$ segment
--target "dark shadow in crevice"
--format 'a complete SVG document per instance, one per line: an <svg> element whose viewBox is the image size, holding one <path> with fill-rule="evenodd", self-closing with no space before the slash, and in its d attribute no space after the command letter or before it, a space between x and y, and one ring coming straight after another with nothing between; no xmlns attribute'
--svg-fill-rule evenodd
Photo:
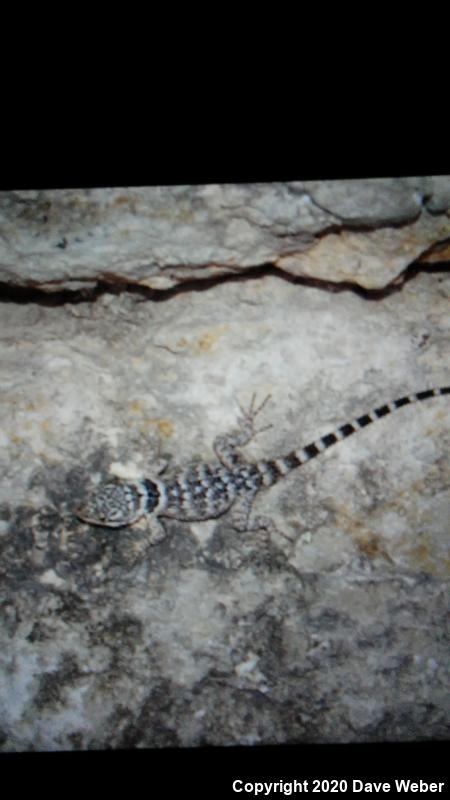
<svg viewBox="0 0 450 800"><path fill-rule="evenodd" d="M267 276L275 277L297 286L313 287L330 293L351 292L368 301L381 300L402 290L404 285L422 273L450 273L450 261L445 260L432 263L420 261L413 262L384 287L370 289L348 280L338 282L305 276L295 276L271 263L266 263L235 273L202 278L188 279L166 289L153 289L111 273L106 274L92 286L71 289L65 288L53 291L45 290L33 284L16 286L0 281L0 303L35 304L50 307L60 306L66 304L92 303L105 294L118 295L125 293L137 295L144 300L155 302L163 302L184 293L205 291L222 284L261 279ZM89 282L90 278L78 278L76 283Z"/></svg>

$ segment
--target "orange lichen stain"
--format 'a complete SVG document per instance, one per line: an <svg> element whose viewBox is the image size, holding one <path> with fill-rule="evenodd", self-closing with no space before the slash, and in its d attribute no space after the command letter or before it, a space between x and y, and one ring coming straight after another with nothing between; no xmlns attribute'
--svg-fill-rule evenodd
<svg viewBox="0 0 450 800"><path fill-rule="evenodd" d="M198 338L194 340L190 340L185 337L182 337L176 341L176 346L179 348L190 349L193 353L195 355L207 353L213 351L215 347L222 337L229 329L229 325L223 324L224 325L219 325L214 329L205 332Z"/></svg>
<svg viewBox="0 0 450 800"><path fill-rule="evenodd" d="M333 499L326 505L336 513L336 524L342 532L349 535L358 549L369 558L383 557L392 563L392 560L382 545L382 541L381 537L375 534L366 527L363 522L353 517L344 505L335 503Z"/></svg>
<svg viewBox="0 0 450 800"><path fill-rule="evenodd" d="M137 400L134 400L130 405L130 411L135 414L142 414L143 410L141 402Z"/></svg>
<svg viewBox="0 0 450 800"><path fill-rule="evenodd" d="M217 337L212 334L206 334L198 340L198 345L199 349L203 351L210 351L213 347L217 339Z"/></svg>
<svg viewBox="0 0 450 800"><path fill-rule="evenodd" d="M148 418L143 421L141 428L141 432L144 436L148 434L149 425L150 426L156 427L159 435L165 438L170 438L173 434L175 430L175 426L170 420L162 418Z"/></svg>
<svg viewBox="0 0 450 800"><path fill-rule="evenodd" d="M29 412L36 412L42 407L42 403L40 404L39 404L35 402L31 401L26 403L25 403L23 407L23 410Z"/></svg>
<svg viewBox="0 0 450 800"><path fill-rule="evenodd" d="M382 531L379 535L369 529L362 520L353 518L345 505L337 503L332 499L327 500L326 507L335 514L337 527L345 534L349 535L360 552L365 553L369 558L384 557L389 563L408 562L411 569L424 572L434 576L450 575L450 558L442 558L438 553L433 538L421 535L421 543L411 547L411 533L417 530L430 528L433 518L432 510L423 510L418 507L418 498L430 495L430 486L436 471L433 465L424 477L412 482L408 487L397 492L393 498L384 502L370 512L370 517ZM402 515L407 521L404 533L385 543L383 532L385 515L390 512Z"/></svg>
<svg viewBox="0 0 450 800"><path fill-rule="evenodd" d="M30 413L36 413L40 411L47 406L47 398L40 394L34 396L33 400L27 400L26 402L22 396L18 396L17 399L13 397L10 399L15 402L16 406L16 410L19 410L23 413L27 412Z"/></svg>
<svg viewBox="0 0 450 800"><path fill-rule="evenodd" d="M412 548L406 554L411 565L431 575L437 575L438 573L437 567L431 556L429 547L426 544L422 543Z"/></svg>
<svg viewBox="0 0 450 800"><path fill-rule="evenodd" d="M173 424L170 420L163 418L152 418L146 416L147 411L139 400L135 400L130 403L129 409L132 413L141 417L140 430L143 435L147 435L150 426L156 427L160 436L167 438L171 437L173 434L175 429ZM128 427L132 427L135 423L131 423L127 422Z"/></svg>
<svg viewBox="0 0 450 800"><path fill-rule="evenodd" d="M378 557L383 557L391 563L395 563L382 545L382 541L380 537L373 534L369 534L355 539L356 545L361 552L371 559Z"/></svg>
<svg viewBox="0 0 450 800"><path fill-rule="evenodd" d="M13 434L11 437L11 442L18 445L23 443L24 440L23 437Z"/></svg>
<svg viewBox="0 0 450 800"><path fill-rule="evenodd" d="M342 532L350 536L358 550L372 560L381 557L393 565L394 562L387 550L383 545L383 537L373 532L360 520L354 517L349 513L344 505L336 503L333 501L328 504L336 513L337 525Z"/></svg>
<svg viewBox="0 0 450 800"><path fill-rule="evenodd" d="M163 436L166 438L170 438L173 434L175 429L173 425L170 420L165 419L161 419L156 421L156 425L161 436Z"/></svg>

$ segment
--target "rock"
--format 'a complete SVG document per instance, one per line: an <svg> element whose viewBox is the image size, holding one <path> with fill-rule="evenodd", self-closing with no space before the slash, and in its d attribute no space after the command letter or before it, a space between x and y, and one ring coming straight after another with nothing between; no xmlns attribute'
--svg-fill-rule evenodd
<svg viewBox="0 0 450 800"><path fill-rule="evenodd" d="M435 265L374 300L351 290L351 284L383 286L442 236L447 220L444 182L432 178L399 181L371 181L352 192L350 185L306 184L18 193L2 196L4 281L56 288L94 284L108 272L125 281L163 280L176 288L188 275L198 281L215 270L232 275L272 259L283 263L278 271L156 295L126 291L60 295L50 304L42 293L3 304L0 319L1 402L0 407L0 655L0 747L5 751L437 739L447 738L449 669L446 595L448 578L450 399L442 397L399 410L337 445L257 498L253 513L271 516L282 535L237 534L227 517L194 524L167 522L168 538L149 548L144 526L118 530L92 528L76 519L75 510L89 488L109 475L147 474L158 459L168 461L167 471L193 461L213 460L213 437L234 427L240 404L272 394L261 415L261 427L273 423L243 451L249 460L280 455L397 396L448 383L448 271ZM315 275L314 287L289 281L288 269L296 275ZM327 282L351 281L339 294Z"/></svg>

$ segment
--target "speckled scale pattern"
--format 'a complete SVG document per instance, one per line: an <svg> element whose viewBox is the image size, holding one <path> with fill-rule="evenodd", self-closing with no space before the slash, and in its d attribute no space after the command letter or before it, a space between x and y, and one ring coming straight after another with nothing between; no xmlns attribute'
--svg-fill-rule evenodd
<svg viewBox="0 0 450 800"><path fill-rule="evenodd" d="M89 524L117 528L132 524L144 516L147 520L151 544L161 541L165 534L160 518L166 517L183 521L200 521L217 518L231 510L234 527L240 530L252 530L261 526L269 530L275 529L269 521L258 516L252 523L249 518L254 498L259 491L271 486L293 470L303 465L329 448L372 423L410 404L450 394L450 386L420 391L379 406L310 443L283 456L254 463L245 462L238 450L252 440L263 429L255 430L254 420L266 403L268 397L257 409L254 396L248 411L241 410L239 428L228 435L216 437L214 448L219 464L204 463L191 465L164 480L158 477L127 483L110 483L102 486L89 497L84 507L78 511L78 517Z"/></svg>
<svg viewBox="0 0 450 800"><path fill-rule="evenodd" d="M243 464L231 469L221 465L217 466L205 464L191 466L176 475L172 479L164 481L164 485L166 493L166 505L164 511L164 516L190 521L214 518L223 514L230 508L240 494L254 493L262 487L262 476L256 464Z"/></svg>

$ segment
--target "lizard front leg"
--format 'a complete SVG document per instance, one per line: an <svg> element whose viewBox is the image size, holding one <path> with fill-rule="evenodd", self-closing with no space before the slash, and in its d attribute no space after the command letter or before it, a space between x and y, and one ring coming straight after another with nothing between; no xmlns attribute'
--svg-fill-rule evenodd
<svg viewBox="0 0 450 800"><path fill-rule="evenodd" d="M145 525L149 544L153 546L163 541L167 537L167 532L163 522L158 518L152 514L150 514L145 516Z"/></svg>
<svg viewBox="0 0 450 800"><path fill-rule="evenodd" d="M256 430L254 424L254 420L264 407L269 399L270 395L266 397L259 407L255 408L255 394L253 394L250 406L247 411L239 406L242 416L238 419L239 427L228 434L222 435L215 439L213 445L214 452L222 464L229 469L231 469L240 463L245 463L242 455L238 452L238 448L242 447L249 443L257 434L273 426L270 425Z"/></svg>

